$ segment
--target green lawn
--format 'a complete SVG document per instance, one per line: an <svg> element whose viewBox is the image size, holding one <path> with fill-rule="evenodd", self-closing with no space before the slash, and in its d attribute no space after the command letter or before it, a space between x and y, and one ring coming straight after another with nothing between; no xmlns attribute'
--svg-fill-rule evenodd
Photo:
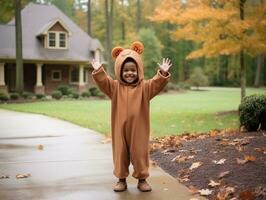
<svg viewBox="0 0 266 200"><path fill-rule="evenodd" d="M151 131L153 136L158 136L174 134L180 134L184 132L201 132L210 130L216 128L220 129L225 128L237 128L239 125L237 114L232 114L219 116L215 113L226 111L237 110L240 100L240 89L236 88L206 88L208 91L189 91L184 93L166 94L160 95L154 98L151 103ZM26 112L38 113L66 120L74 123L100 132L106 134L110 134L110 100L74 100L72 101L52 101L18 104L0 104L0 108ZM258 93L265 93L266 89L247 89L247 95Z"/></svg>

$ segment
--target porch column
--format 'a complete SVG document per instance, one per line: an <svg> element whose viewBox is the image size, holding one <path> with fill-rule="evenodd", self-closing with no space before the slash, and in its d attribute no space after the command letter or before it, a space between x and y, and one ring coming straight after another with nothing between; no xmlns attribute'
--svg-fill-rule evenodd
<svg viewBox="0 0 266 200"><path fill-rule="evenodd" d="M36 74L36 83L34 91L37 95L37 93L39 94L43 94L45 93L45 89L42 82L42 68L43 64L41 63L36 63L36 69L37 67Z"/></svg>
<svg viewBox="0 0 266 200"><path fill-rule="evenodd" d="M4 64L6 63L0 63L0 92L7 93L8 89L7 91L7 87L5 83L5 73Z"/></svg>
<svg viewBox="0 0 266 200"><path fill-rule="evenodd" d="M84 65L79 65L79 86L83 86L84 84Z"/></svg>
<svg viewBox="0 0 266 200"><path fill-rule="evenodd" d="M42 81L42 64L41 63L37 63L36 66L37 66L37 70L35 71L37 71L36 78L36 80L37 78L36 83L37 88L39 86L43 86Z"/></svg>
<svg viewBox="0 0 266 200"><path fill-rule="evenodd" d="M98 48L95 52L95 59L94 57L95 61L101 62L100 61L100 50Z"/></svg>
<svg viewBox="0 0 266 200"><path fill-rule="evenodd" d="M85 91L84 75L84 65L79 65L79 79L78 90L80 93Z"/></svg>
<svg viewBox="0 0 266 200"><path fill-rule="evenodd" d="M0 63L0 86L5 86L5 77L4 64L6 63Z"/></svg>

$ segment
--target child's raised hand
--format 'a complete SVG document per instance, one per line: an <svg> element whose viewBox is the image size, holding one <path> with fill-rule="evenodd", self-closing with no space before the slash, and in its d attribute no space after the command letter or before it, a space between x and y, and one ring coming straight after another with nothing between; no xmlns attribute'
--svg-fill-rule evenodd
<svg viewBox="0 0 266 200"><path fill-rule="evenodd" d="M163 58L163 60L162 64L158 63L160 70L162 70L164 72L168 72L169 69L172 65L171 60L168 58Z"/></svg>
<svg viewBox="0 0 266 200"><path fill-rule="evenodd" d="M95 69L93 70L98 70L102 65L103 64L97 61L96 62L94 58L91 63L93 68Z"/></svg>

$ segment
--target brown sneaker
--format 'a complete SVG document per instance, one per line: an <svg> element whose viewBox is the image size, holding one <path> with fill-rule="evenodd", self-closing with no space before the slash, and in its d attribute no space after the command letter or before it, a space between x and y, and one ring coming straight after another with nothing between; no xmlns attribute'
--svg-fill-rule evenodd
<svg viewBox="0 0 266 200"><path fill-rule="evenodd" d="M148 192L152 191L152 189L150 185L149 185L145 179L139 179L137 187L141 192Z"/></svg>
<svg viewBox="0 0 266 200"><path fill-rule="evenodd" d="M114 190L116 192L122 192L126 190L127 188L127 186L126 179L119 179L119 180L114 187L113 191Z"/></svg>

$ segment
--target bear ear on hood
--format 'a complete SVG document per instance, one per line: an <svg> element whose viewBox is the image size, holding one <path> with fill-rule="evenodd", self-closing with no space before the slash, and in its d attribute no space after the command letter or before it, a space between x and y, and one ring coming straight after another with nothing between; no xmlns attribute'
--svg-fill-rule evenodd
<svg viewBox="0 0 266 200"><path fill-rule="evenodd" d="M111 53L113 58L117 58L119 55L124 49L124 48L117 46L119 47L115 47L112 49L112 53Z"/></svg>
<svg viewBox="0 0 266 200"><path fill-rule="evenodd" d="M131 49L135 51L139 54L142 54L144 50L144 46L141 42L137 41L136 41L132 43L131 48Z"/></svg>

